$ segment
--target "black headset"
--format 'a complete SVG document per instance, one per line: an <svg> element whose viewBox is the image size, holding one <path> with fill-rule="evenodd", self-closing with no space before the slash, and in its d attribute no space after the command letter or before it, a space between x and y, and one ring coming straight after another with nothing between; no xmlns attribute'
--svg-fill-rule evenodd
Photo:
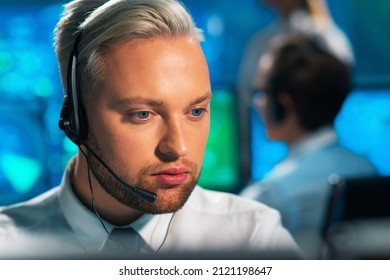
<svg viewBox="0 0 390 280"><path fill-rule="evenodd" d="M75 40L72 51L71 50L67 71L67 91L65 94L63 106L61 111L59 123L58 124L60 129L64 131L66 136L73 142L77 145L79 145L86 141L88 133L88 124L86 114L82 102L81 98L78 93L80 89L79 88L78 78L77 71L77 66L78 48L81 37L81 32L79 32Z"/></svg>

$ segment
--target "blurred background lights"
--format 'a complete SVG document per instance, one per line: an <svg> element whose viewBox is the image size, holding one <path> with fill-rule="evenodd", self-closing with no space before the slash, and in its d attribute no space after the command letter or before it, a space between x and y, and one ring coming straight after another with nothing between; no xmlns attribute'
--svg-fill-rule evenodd
<svg viewBox="0 0 390 280"><path fill-rule="evenodd" d="M208 19L207 26L207 31L210 36L212 36L217 37L222 35L224 30L224 26L222 18L218 15L213 15Z"/></svg>
<svg viewBox="0 0 390 280"><path fill-rule="evenodd" d="M12 184L15 191L22 194L26 193L32 189L36 183L42 171L42 167L40 162L22 155L12 154L6 154L8 153L0 155L0 166L5 176L10 182Z"/></svg>

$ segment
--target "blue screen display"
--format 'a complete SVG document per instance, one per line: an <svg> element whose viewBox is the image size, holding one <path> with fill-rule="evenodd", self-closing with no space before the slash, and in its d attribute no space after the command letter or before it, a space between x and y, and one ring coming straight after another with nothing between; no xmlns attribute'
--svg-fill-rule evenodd
<svg viewBox="0 0 390 280"><path fill-rule="evenodd" d="M342 145L359 154L366 156L377 168L382 175L390 175L390 119L390 89L384 90L357 90L347 99L337 119L335 125L341 145Z"/></svg>

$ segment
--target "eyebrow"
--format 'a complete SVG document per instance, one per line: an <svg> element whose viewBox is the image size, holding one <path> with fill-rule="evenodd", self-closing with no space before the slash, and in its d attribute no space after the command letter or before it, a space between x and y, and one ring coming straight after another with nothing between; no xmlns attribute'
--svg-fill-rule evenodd
<svg viewBox="0 0 390 280"><path fill-rule="evenodd" d="M119 100L114 103L119 106L126 105L140 104L147 105L155 107L160 107L164 104L163 103L162 101L157 101L153 99L147 98L137 97L133 97L135 98L124 98Z"/></svg>
<svg viewBox="0 0 390 280"><path fill-rule="evenodd" d="M211 100L212 96L211 92L209 90L205 95L200 97L196 98L189 103L190 107L191 106L198 104L207 100Z"/></svg>
<svg viewBox="0 0 390 280"><path fill-rule="evenodd" d="M139 104L146 105L153 107L162 107L164 103L164 101L160 101L153 99L149 98L135 97L133 98L124 98L117 101L114 103L118 106L129 105ZM212 95L210 91L206 91L208 92L204 95L200 97L198 97L194 99L189 102L189 106L192 106L200 103L212 98Z"/></svg>

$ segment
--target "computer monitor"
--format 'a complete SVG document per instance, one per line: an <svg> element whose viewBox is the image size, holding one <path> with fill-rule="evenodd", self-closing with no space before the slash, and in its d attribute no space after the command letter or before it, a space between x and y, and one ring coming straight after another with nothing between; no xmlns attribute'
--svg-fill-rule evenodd
<svg viewBox="0 0 390 280"><path fill-rule="evenodd" d="M203 166L199 182L200 186L210 189L231 192L238 192L240 177L238 144L239 145L237 112L236 101L236 97L232 88L228 86L212 86L213 97L211 103L211 124L209 137L204 158Z"/></svg>

